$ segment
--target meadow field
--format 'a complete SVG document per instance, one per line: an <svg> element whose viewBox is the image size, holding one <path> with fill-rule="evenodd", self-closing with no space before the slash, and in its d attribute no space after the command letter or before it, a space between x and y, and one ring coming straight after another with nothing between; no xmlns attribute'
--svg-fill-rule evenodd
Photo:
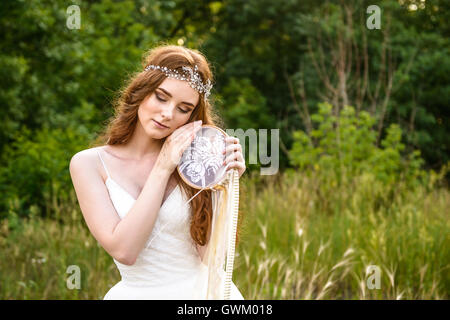
<svg viewBox="0 0 450 320"><path fill-rule="evenodd" d="M448 299L450 287L449 266L449 240L450 222L449 217L450 195L447 187L437 184L438 177L431 178L428 184L413 189L404 187L401 182L389 186L377 183L370 174L354 178L345 188L331 187L326 195L314 176L290 171L273 177L255 175L241 179L240 200L240 236L233 279L246 299ZM75 195L61 203L54 199L56 218L48 219L32 216L28 219L20 219L12 212L9 218L0 222L0 299L101 299L110 287L120 280L120 276L111 258L92 236L84 223ZM366 268L371 265L378 266L381 272L380 288L368 289ZM69 265L77 265L81 271L81 289L69 289L67 285Z"/></svg>

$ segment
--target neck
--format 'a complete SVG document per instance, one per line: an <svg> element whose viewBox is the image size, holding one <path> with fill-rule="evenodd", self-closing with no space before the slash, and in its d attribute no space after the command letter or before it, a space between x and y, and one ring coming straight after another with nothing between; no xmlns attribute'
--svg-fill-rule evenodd
<svg viewBox="0 0 450 320"><path fill-rule="evenodd" d="M158 156L163 144L166 139L157 139L149 137L143 129L139 122L138 122L131 138L126 145L123 145L124 152L132 159L138 161L146 159L153 158Z"/></svg>

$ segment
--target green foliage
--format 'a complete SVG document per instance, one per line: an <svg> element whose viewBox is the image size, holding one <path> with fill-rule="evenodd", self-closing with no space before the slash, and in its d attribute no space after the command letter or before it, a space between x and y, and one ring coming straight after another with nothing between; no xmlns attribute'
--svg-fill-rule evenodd
<svg viewBox="0 0 450 320"><path fill-rule="evenodd" d="M381 102L386 92L384 84L379 87L377 82L386 80L389 68L393 69L393 86L389 102L386 107L384 127L388 127L391 122L399 124L405 136L406 149L420 149L427 167L438 168L449 161L449 111L448 104L450 92L449 81L450 69L448 27L448 1L437 0L432 3L421 3L416 11L409 10L410 1L387 0L380 2L382 26L380 31L366 29L367 7L375 3L368 0L330 1L248 1L232 0L226 2L213 22L214 31L204 45L212 59L218 66L219 85L231 78L250 78L252 83L266 98L269 113L279 121L281 138L288 148L292 146L293 138L290 134L293 128L306 128L292 98L286 75L293 78L293 91L299 104L306 103L309 112L314 112L318 103L323 101L329 88L324 83L325 75L333 85L339 75L333 70L339 61L338 52L344 50L344 62L352 64L345 72L348 103L358 110L357 102L361 102L361 110L369 111L373 103L376 95ZM348 45L341 47L331 45L341 37L348 41ZM318 60L319 72L311 58L311 52ZM288 168L288 163L282 153L281 165ZM366 80L365 95L358 91ZM382 60L382 54L384 49L390 51ZM383 50L383 40L388 36L388 40ZM349 21L353 22L351 29L346 25ZM367 75L362 74L367 63ZM367 47L367 58L362 52ZM299 94L304 93L304 102ZM299 80L303 80L303 89ZM351 16L347 17L347 9Z"/></svg>
<svg viewBox="0 0 450 320"><path fill-rule="evenodd" d="M266 99L251 83L250 79L246 78L237 79L232 77L223 89L218 97L219 102L218 107L223 118L227 128L240 128L244 130L270 127L271 119L266 103Z"/></svg>
<svg viewBox="0 0 450 320"><path fill-rule="evenodd" d="M87 147L113 111L110 103L128 75L140 66L141 56L150 46L161 40L161 29L173 28L176 24L175 17L180 14L164 1L141 2L127 1L120 2L107 0L91 3L79 1L74 2L41 0L29 1L1 2L0 28L5 31L0 40L3 49L0 55L0 103L4 119L0 124L0 190L3 195L0 199L0 219L10 215L12 210L20 217L29 216L33 207L43 216L55 216L59 212L54 212L55 204L64 202L68 194L73 188L68 169L69 160L77 152ZM66 8L74 3L80 6L82 28L71 30L66 27ZM164 11L171 11L171 15L165 15Z"/></svg>
<svg viewBox="0 0 450 320"><path fill-rule="evenodd" d="M2 161L5 165L0 168L0 186L3 196L0 201L0 218L3 218L13 211L21 217L29 216L32 210L38 210L42 216L50 216L58 218L59 212L54 210L57 204L66 201L70 190L71 182L68 172L70 158L77 152L84 148L93 138L93 128L82 124L74 125L83 121L89 122L96 112L92 105L84 103L79 108L75 108L72 114L58 117L53 121L60 124L60 128L52 129L45 127L38 131L33 133L25 127L21 133L16 135L16 141L5 147L2 157Z"/></svg>
<svg viewBox="0 0 450 320"><path fill-rule="evenodd" d="M320 171L335 186L356 176L366 173L372 174L378 180L389 185L400 180L407 180L407 182L416 185L422 181L417 180L426 176L422 168L423 161L420 157L420 151L416 150L404 157L403 152L405 147L402 141L402 132L399 126L395 124L390 125L380 147L376 146L376 132L373 127L375 120L367 112L363 111L356 115L353 107L347 106L342 109L338 116L332 115L332 106L326 102L318 105L319 112L310 116L317 127L309 135L302 131L297 131L293 133L294 141L293 146L290 152L290 158L291 164L303 170L312 171Z"/></svg>

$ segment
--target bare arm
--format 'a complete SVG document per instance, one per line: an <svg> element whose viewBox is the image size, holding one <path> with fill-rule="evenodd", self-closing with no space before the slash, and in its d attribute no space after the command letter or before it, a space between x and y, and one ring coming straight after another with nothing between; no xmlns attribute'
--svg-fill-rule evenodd
<svg viewBox="0 0 450 320"><path fill-rule="evenodd" d="M81 152L74 155L70 163L70 172L79 203L86 222L92 234L107 252L118 261L124 264L132 265L145 244L152 230L157 217L167 184L171 173L155 164L148 177L141 193L126 216L121 220L116 212L100 174L92 165L93 161L91 157L96 156L85 152Z"/></svg>
<svg viewBox="0 0 450 320"><path fill-rule="evenodd" d="M155 164L139 196L131 209L127 214L116 226L113 231L112 238L117 241L116 245L121 247L125 250L124 255L126 261L133 265L144 246L147 240L152 231L159 212L162 201L167 184L170 177L171 173L161 168Z"/></svg>

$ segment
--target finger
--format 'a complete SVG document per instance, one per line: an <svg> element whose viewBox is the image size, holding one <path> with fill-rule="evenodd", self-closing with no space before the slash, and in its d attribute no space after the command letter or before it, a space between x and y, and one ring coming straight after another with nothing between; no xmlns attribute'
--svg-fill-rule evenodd
<svg viewBox="0 0 450 320"><path fill-rule="evenodd" d="M192 128L190 136L193 138L197 133L199 131L202 129L202 125L200 124L198 124L196 125Z"/></svg>
<svg viewBox="0 0 450 320"><path fill-rule="evenodd" d="M242 146L239 144L229 144L231 145L226 146L225 150L221 153L223 154L231 152L238 152L238 151L242 152Z"/></svg>
<svg viewBox="0 0 450 320"><path fill-rule="evenodd" d="M191 144L194 139L197 132L202 128L201 125L197 125L199 126L195 126L190 134L187 134L183 136L185 138L180 140L182 141L180 142L182 151L181 153L183 153L186 148Z"/></svg>
<svg viewBox="0 0 450 320"><path fill-rule="evenodd" d="M235 157L232 153L232 155L227 156L223 162L223 164L227 164L233 161L234 159L235 161Z"/></svg>
<svg viewBox="0 0 450 320"><path fill-rule="evenodd" d="M227 163L231 162L235 160L239 161L243 161L240 159L243 159L240 152L233 152L233 153L227 156L224 161L224 164Z"/></svg>
<svg viewBox="0 0 450 320"><path fill-rule="evenodd" d="M183 133L186 129L182 127L181 127L177 129L169 136L167 140L171 141L175 141L182 137Z"/></svg>
<svg viewBox="0 0 450 320"><path fill-rule="evenodd" d="M189 132L199 128L201 128L202 122L200 121L202 120L198 121L191 122L187 124L180 128L181 129L178 133L180 136L189 134Z"/></svg>
<svg viewBox="0 0 450 320"><path fill-rule="evenodd" d="M245 162L243 156L242 152L238 151L234 154L236 154L236 160L241 162Z"/></svg>
<svg viewBox="0 0 450 320"><path fill-rule="evenodd" d="M227 172L232 169L237 169L237 170L239 174L239 178L245 172L246 168L244 163L240 162L231 162L233 163L229 163L226 167L226 170Z"/></svg>
<svg viewBox="0 0 450 320"><path fill-rule="evenodd" d="M201 123L195 124L187 124L185 130L181 130L180 129L181 133L172 139L172 145L170 148L170 157L171 161L175 163L179 163L179 161L187 147L191 144L195 136L195 133L202 128ZM192 132L188 133L191 128Z"/></svg>
<svg viewBox="0 0 450 320"><path fill-rule="evenodd" d="M245 169L245 164L242 162L230 162L227 166L227 170L230 169L234 168L239 169Z"/></svg>
<svg viewBox="0 0 450 320"><path fill-rule="evenodd" d="M229 148L231 149L235 147L235 145L240 145L240 143L239 139L235 137L228 136L224 138L226 139L225 140L226 148ZM227 150L228 153L228 149Z"/></svg>
<svg viewBox="0 0 450 320"><path fill-rule="evenodd" d="M243 161L242 146L239 144L235 144L227 147L228 148L221 154L225 154L225 152L226 150L226 156L229 158L233 159L235 158L241 161Z"/></svg>
<svg viewBox="0 0 450 320"><path fill-rule="evenodd" d="M229 144L237 144L239 143L239 139L238 138L229 136L230 137L226 137L225 140L225 142Z"/></svg>
<svg viewBox="0 0 450 320"><path fill-rule="evenodd" d="M200 122L194 121L188 123L175 130L172 134L173 136L174 134L174 138L177 138L186 134L191 130L196 129L194 128L199 127L201 128L202 123L201 119Z"/></svg>

